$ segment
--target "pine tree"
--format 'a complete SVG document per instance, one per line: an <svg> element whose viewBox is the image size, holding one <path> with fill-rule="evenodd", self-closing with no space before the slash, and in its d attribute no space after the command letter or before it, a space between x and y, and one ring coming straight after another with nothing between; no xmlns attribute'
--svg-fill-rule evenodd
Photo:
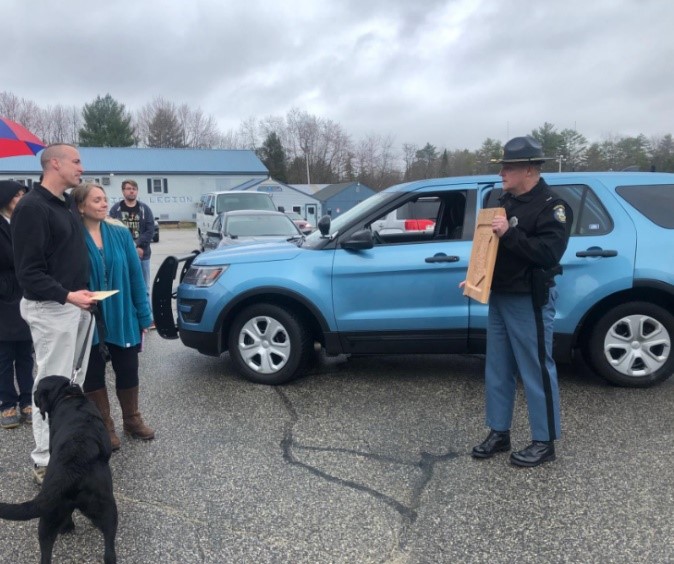
<svg viewBox="0 0 674 564"><path fill-rule="evenodd" d="M276 133L272 131L265 140L261 148L257 150L258 156L268 169L271 177L279 181L286 183L288 182L288 175L285 151L283 147L280 139Z"/></svg>
<svg viewBox="0 0 674 564"><path fill-rule="evenodd" d="M103 98L97 96L96 100L90 104L85 104L82 113L85 125L79 130L80 145L84 147L126 147L135 145L134 130L131 124L131 117L125 110L125 106L114 100L109 93Z"/></svg>

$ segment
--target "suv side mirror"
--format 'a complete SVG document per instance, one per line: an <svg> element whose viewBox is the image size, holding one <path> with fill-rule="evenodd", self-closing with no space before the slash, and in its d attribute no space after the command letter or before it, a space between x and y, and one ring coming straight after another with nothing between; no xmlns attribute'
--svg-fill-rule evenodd
<svg viewBox="0 0 674 564"><path fill-rule="evenodd" d="M319 220L317 226L321 234L325 237L329 235L331 220L330 215L323 215Z"/></svg>
<svg viewBox="0 0 674 564"><path fill-rule="evenodd" d="M345 249L352 250L364 250L373 248L374 244L374 241L372 233L370 229L363 229L357 231L348 239L340 243L340 246Z"/></svg>

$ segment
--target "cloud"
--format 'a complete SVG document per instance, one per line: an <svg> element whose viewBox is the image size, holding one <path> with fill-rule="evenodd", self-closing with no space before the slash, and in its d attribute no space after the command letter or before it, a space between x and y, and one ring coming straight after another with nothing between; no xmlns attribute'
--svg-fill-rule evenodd
<svg viewBox="0 0 674 564"><path fill-rule="evenodd" d="M654 0L612 0L551 2L464 0L377 0L322 3L299 0L271 3L260 0L195 0L191 3L125 0L98 4L77 0L38 4L12 0L2 6L6 50L0 62L3 89L44 106L59 104L80 106L108 93L134 111L159 95L178 104L186 103L215 117L223 131L236 128L246 117L284 116L293 106L335 121L356 138L372 133L393 136L398 141L452 148L477 148L487 136L503 140L550 122L560 129L574 127L593 141L610 134L661 135L670 132L673 114L671 101L674 5Z"/></svg>

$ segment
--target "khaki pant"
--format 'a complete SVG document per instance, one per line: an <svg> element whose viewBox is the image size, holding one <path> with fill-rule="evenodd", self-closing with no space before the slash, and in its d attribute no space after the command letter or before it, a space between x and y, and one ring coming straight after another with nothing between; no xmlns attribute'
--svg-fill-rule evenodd
<svg viewBox="0 0 674 564"><path fill-rule="evenodd" d="M94 332L93 326L85 342L91 318L91 313L71 304L62 305L53 301L37 301L22 299L20 305L21 316L29 325L33 342L37 372L34 382L33 393L43 377L57 375L71 378L80 354L84 347L85 352L81 367L75 382L81 386L85 377L89 356L89 351ZM49 460L49 429L48 420L43 420L33 401L33 432L36 446L31 454L34 464L47 467Z"/></svg>

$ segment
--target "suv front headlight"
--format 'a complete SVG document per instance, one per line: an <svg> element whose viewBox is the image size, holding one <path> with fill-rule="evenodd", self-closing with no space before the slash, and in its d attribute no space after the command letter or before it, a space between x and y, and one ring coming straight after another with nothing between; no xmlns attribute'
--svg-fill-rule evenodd
<svg viewBox="0 0 674 564"><path fill-rule="evenodd" d="M187 284L191 284L200 287L211 287L218 279L229 267L229 265L222 265L220 266L191 266L185 276L182 282Z"/></svg>

